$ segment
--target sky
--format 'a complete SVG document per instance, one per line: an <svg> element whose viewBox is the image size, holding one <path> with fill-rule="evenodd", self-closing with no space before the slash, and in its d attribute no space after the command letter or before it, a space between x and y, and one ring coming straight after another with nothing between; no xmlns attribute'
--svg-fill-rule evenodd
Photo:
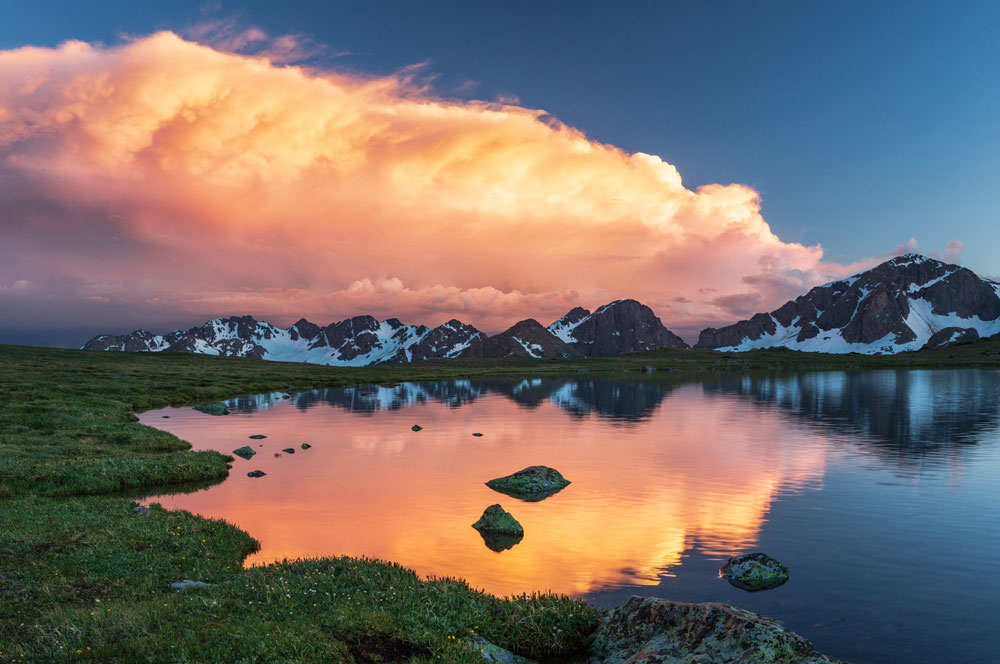
<svg viewBox="0 0 1000 664"><path fill-rule="evenodd" d="M623 3L303 2L0 2L0 330L0 342L77 346L95 333L123 333L142 327L159 333L219 316L250 314L285 326L303 316L321 325L361 313L431 325L456 317L492 333L530 315L547 324L578 304L590 308L631 296L651 306L668 327L693 342L702 327L729 324L903 251L915 250L965 265L983 275L1000 275L997 181L1000 170L1000 86L996 85L1000 7L994 3L646 2Z"/></svg>

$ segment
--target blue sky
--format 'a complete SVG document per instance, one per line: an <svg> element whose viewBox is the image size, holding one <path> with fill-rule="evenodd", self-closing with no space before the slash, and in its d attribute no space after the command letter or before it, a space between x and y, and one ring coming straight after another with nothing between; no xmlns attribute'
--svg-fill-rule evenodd
<svg viewBox="0 0 1000 664"><path fill-rule="evenodd" d="M942 249L952 239L965 243L961 261L979 272L1000 274L998 203L993 184L1000 176L1000 88L997 84L999 4L970 2L954 4L918 2L615 3L320 2L168 3L107 1L99 3L59 2L4 2L0 48L55 44L70 38L108 43L160 29L179 30L212 18L226 17L277 34L304 34L325 47L320 63L370 73L387 73L423 62L441 94L488 99L515 97L524 105L544 109L597 140L658 155L678 167L688 187L712 182L749 184L763 194L765 217L782 240L824 245L829 259L845 262L885 252L915 236L922 250Z"/></svg>

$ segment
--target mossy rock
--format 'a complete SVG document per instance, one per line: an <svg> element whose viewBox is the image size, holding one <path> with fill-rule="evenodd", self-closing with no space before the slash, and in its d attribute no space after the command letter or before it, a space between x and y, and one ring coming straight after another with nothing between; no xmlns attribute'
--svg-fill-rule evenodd
<svg viewBox="0 0 1000 664"><path fill-rule="evenodd" d="M256 454L256 451L249 446L244 446L232 451L233 454L242 458L248 460Z"/></svg>
<svg viewBox="0 0 1000 664"><path fill-rule="evenodd" d="M301 449L306 450L311 448L311 445L307 443L302 443L301 445Z"/></svg>
<svg viewBox="0 0 1000 664"><path fill-rule="evenodd" d="M415 424L411 428L412 431L417 432L422 430L424 428L420 426Z"/></svg>
<svg viewBox="0 0 1000 664"><path fill-rule="evenodd" d="M525 501L536 502L544 499L560 491L571 483L556 470L545 466L531 466L504 477L494 479L486 482L487 486L496 491Z"/></svg>
<svg viewBox="0 0 1000 664"><path fill-rule="evenodd" d="M497 503L488 507L480 518L472 527L482 534L523 536L524 531L521 525L510 513L505 510Z"/></svg>
<svg viewBox="0 0 1000 664"><path fill-rule="evenodd" d="M590 654L604 664L695 662L702 664L731 664L735 662L762 664L844 664L820 654L808 640L782 626L780 622L734 607L717 603L688 604L657 598L632 597L610 613L595 633Z"/></svg>
<svg viewBox="0 0 1000 664"><path fill-rule="evenodd" d="M227 406L222 402L214 402L193 406L194 410L207 414L216 416L229 415L230 412Z"/></svg>
<svg viewBox="0 0 1000 664"><path fill-rule="evenodd" d="M755 552L732 557L728 561L720 570L720 576L727 579L731 585L752 592L775 588L787 582L789 575L789 569L780 562L761 552Z"/></svg>
<svg viewBox="0 0 1000 664"><path fill-rule="evenodd" d="M256 434L248 436L250 439L254 439L256 440L263 439L267 438L267 436L262 434Z"/></svg>

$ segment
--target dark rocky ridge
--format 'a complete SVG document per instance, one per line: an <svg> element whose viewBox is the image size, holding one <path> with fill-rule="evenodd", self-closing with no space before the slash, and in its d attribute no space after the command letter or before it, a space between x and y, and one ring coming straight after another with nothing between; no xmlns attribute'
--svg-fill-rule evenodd
<svg viewBox="0 0 1000 664"><path fill-rule="evenodd" d="M548 330L568 344L583 356L598 357L635 351L648 350L665 347L688 348L687 344L679 337L666 328L650 308L635 300L627 299L613 302L600 308L592 314L585 309L577 307L549 326Z"/></svg>
<svg viewBox="0 0 1000 664"><path fill-rule="evenodd" d="M701 332L696 348L748 349L752 347L786 346L798 349L832 352L894 352L919 349L934 340L935 345L954 338L965 340L976 338L984 331L991 335L1000 332L1000 285L980 277L968 269L915 254L907 254L887 261L866 272L819 287L771 312L757 314L749 319L721 328L707 328ZM953 334L935 337L946 328L954 328Z"/></svg>

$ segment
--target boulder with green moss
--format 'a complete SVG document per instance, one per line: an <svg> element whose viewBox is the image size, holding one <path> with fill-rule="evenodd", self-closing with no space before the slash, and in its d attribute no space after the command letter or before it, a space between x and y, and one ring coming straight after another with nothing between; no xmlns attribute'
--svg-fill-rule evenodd
<svg viewBox="0 0 1000 664"><path fill-rule="evenodd" d="M523 500L533 502L542 500L560 491L571 483L556 470L545 466L531 466L504 477L494 479L486 482L487 486L496 491Z"/></svg>
<svg viewBox="0 0 1000 664"><path fill-rule="evenodd" d="M658 598L633 597L612 611L596 633L591 652L602 664L623 664L637 662L656 664L695 662L705 664L835 664L839 662L817 652L808 640L788 630L777 621L748 611L717 603L681 603Z"/></svg>
<svg viewBox="0 0 1000 664"><path fill-rule="evenodd" d="M775 588L785 583L789 577L789 570L784 564L761 552L755 552L732 557L728 561L720 570L720 576L728 580L731 585L752 592Z"/></svg>
<svg viewBox="0 0 1000 664"><path fill-rule="evenodd" d="M228 407L222 402L214 402L193 406L194 410L207 414L216 416L227 415L231 414Z"/></svg>
<svg viewBox="0 0 1000 664"><path fill-rule="evenodd" d="M495 504L488 507L478 521L471 526L482 534L519 536L523 536L524 531L521 525L510 513L503 509L501 505Z"/></svg>

